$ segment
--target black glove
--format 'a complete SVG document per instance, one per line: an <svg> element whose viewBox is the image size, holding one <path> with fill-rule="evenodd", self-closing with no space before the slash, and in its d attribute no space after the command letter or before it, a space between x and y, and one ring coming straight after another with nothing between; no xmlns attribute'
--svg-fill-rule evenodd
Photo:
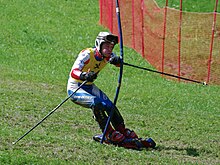
<svg viewBox="0 0 220 165"><path fill-rule="evenodd" d="M112 64L117 65L121 63L120 57L118 56L114 56L110 58L109 63Z"/></svg>
<svg viewBox="0 0 220 165"><path fill-rule="evenodd" d="M92 72L82 72L80 75L80 80L84 81L87 80L88 82L92 82L97 78L97 74L95 72L91 71Z"/></svg>

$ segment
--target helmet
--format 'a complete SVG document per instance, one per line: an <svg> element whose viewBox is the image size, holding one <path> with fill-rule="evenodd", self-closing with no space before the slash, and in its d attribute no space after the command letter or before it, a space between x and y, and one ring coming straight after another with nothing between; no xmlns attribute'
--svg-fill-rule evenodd
<svg viewBox="0 0 220 165"><path fill-rule="evenodd" d="M118 36L116 36L109 32L100 32L97 37L95 41L95 46L100 53L101 53L101 46L104 42L108 42L115 45L118 44Z"/></svg>

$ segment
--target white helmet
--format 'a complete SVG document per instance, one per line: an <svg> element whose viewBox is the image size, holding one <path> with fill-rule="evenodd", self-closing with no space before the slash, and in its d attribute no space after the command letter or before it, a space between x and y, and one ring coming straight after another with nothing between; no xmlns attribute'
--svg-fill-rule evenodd
<svg viewBox="0 0 220 165"><path fill-rule="evenodd" d="M100 32L97 37L95 41L95 46L100 53L101 53L101 46L104 42L108 42L115 45L118 44L118 36L116 36L109 32Z"/></svg>

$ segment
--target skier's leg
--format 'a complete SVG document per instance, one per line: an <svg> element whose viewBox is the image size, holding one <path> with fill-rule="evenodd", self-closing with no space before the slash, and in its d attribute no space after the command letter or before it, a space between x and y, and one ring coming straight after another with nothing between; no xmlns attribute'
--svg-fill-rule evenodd
<svg viewBox="0 0 220 165"><path fill-rule="evenodd" d="M112 108L107 108L107 112L109 115L111 111L114 110L114 113L111 120L112 124L115 129L121 133L127 138L138 138L137 134L132 130L129 129L125 127L124 120L121 114L116 106L112 104L111 107Z"/></svg>
<svg viewBox="0 0 220 165"><path fill-rule="evenodd" d="M102 103L97 103L92 106L92 108L93 112L97 122L98 122L99 126L103 133L107 121L107 117L104 110L105 110L105 105L104 107ZM125 138L125 136L117 131L114 130L110 124L107 129L105 140L106 143L110 143L117 144L121 143ZM101 135L96 135L92 138L95 140L96 140L100 138L99 136Z"/></svg>
<svg viewBox="0 0 220 165"><path fill-rule="evenodd" d="M71 100L75 103L87 108L91 108L92 109L97 122L98 122L99 126L103 133L106 124L107 118L107 116L105 112L110 113L111 107L116 108L111 122L113 123L114 128L118 128L118 130L114 130L110 124L109 126L106 135L106 141L104 142L110 143L127 148L130 148L137 149L137 145L133 142L128 142L124 143L125 139L126 139L124 135L118 131L120 130L124 133L126 133L122 131L125 130L123 118L118 110L104 93L94 85L86 85L88 86L83 86L78 92L71 97ZM74 89L75 88L77 88L78 84L72 84L70 89L68 91L69 96Z"/></svg>

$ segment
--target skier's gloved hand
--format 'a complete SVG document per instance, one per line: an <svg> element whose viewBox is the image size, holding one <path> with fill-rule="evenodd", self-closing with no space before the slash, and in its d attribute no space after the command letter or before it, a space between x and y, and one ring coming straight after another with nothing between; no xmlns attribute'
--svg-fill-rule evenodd
<svg viewBox="0 0 220 165"><path fill-rule="evenodd" d="M80 75L80 80L84 80L83 81L87 80L88 82L92 82L97 78L97 74L95 72L91 71L92 72L82 72Z"/></svg>
<svg viewBox="0 0 220 165"><path fill-rule="evenodd" d="M110 58L109 63L112 64L117 65L121 63L120 57L118 56L114 56Z"/></svg>

